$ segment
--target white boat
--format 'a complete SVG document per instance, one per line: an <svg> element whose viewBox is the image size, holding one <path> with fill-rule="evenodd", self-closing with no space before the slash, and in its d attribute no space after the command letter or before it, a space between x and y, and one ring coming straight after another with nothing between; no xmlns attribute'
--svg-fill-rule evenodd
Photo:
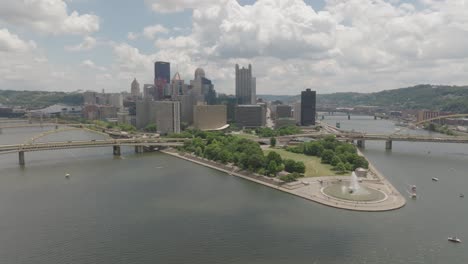
<svg viewBox="0 0 468 264"><path fill-rule="evenodd" d="M433 177L432 180L433 181L437 182L438 180L439 182L439 179L435 177Z"/></svg>
<svg viewBox="0 0 468 264"><path fill-rule="evenodd" d="M460 239L455 236L453 237L448 237L448 241L456 243L461 243L462 242L461 239Z"/></svg>
<svg viewBox="0 0 468 264"><path fill-rule="evenodd" d="M68 173L64 176L67 178L71 177L70 176L70 174Z"/></svg>

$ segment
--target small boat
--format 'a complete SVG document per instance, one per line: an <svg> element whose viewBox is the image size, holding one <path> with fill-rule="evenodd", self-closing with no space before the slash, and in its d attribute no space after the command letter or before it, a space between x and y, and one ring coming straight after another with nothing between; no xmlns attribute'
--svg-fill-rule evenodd
<svg viewBox="0 0 468 264"><path fill-rule="evenodd" d="M435 177L433 177L432 180L433 181L437 182L438 180L439 182L439 179Z"/></svg>
<svg viewBox="0 0 468 264"><path fill-rule="evenodd" d="M68 172L65 176L67 179L70 178L70 174Z"/></svg>
<svg viewBox="0 0 468 264"><path fill-rule="evenodd" d="M416 199L417 198L417 194L415 193L411 193L410 195L412 199Z"/></svg>
<svg viewBox="0 0 468 264"><path fill-rule="evenodd" d="M448 237L448 241L456 243L461 243L462 242L461 239L460 239L455 236L453 237Z"/></svg>
<svg viewBox="0 0 468 264"><path fill-rule="evenodd" d="M464 194L460 194L459 196L460 198L464 198Z"/></svg>

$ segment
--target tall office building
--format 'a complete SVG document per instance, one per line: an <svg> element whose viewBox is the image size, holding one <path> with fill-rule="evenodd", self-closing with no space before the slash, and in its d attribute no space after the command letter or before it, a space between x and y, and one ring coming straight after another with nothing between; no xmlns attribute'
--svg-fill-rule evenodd
<svg viewBox="0 0 468 264"><path fill-rule="evenodd" d="M146 100L152 99L154 98L155 86L152 84L144 84L143 89L143 98Z"/></svg>
<svg viewBox="0 0 468 264"><path fill-rule="evenodd" d="M140 85L136 79L136 77L131 84L131 93L132 97L136 98L140 97Z"/></svg>
<svg viewBox="0 0 468 264"><path fill-rule="evenodd" d="M192 88L191 92L195 97L197 101L198 102L202 103L206 102L208 104L215 104L216 102L216 92L214 89L214 85L213 85L211 80L205 77L205 71L201 68L197 68L194 75L195 79L191 81L190 82Z"/></svg>
<svg viewBox="0 0 468 264"><path fill-rule="evenodd" d="M256 127L264 127L266 124L266 105L238 105L235 109L235 123L240 127L245 127L249 128Z"/></svg>
<svg viewBox="0 0 468 264"><path fill-rule="evenodd" d="M160 100L164 99L164 91L170 83L170 63L168 62L157 61L154 66L155 80L155 90L156 90L154 94L155 100Z"/></svg>
<svg viewBox="0 0 468 264"><path fill-rule="evenodd" d="M156 101L156 124L158 131L162 134L176 133L180 133L180 102L176 101Z"/></svg>
<svg viewBox="0 0 468 264"><path fill-rule="evenodd" d="M249 68L239 68L239 65L236 64L235 70L236 72L236 79L235 83L237 103L241 105L245 104L246 105L254 105L256 102L256 78L252 76L252 67L249 63Z"/></svg>
<svg viewBox="0 0 468 264"><path fill-rule="evenodd" d="M316 93L315 91L311 91L311 89L307 89L301 93L301 125L304 126L308 126L315 125L316 109Z"/></svg>
<svg viewBox="0 0 468 264"><path fill-rule="evenodd" d="M176 100L179 95L183 95L187 89L186 84L185 86L184 82L185 81L180 78L180 74L177 72L174 76L171 82L170 86L170 90L171 98Z"/></svg>
<svg viewBox="0 0 468 264"><path fill-rule="evenodd" d="M147 125L156 123L156 119L157 111L156 101L146 100L138 100L140 101L136 101L136 109L135 107L136 113L136 127L139 129L145 128Z"/></svg>

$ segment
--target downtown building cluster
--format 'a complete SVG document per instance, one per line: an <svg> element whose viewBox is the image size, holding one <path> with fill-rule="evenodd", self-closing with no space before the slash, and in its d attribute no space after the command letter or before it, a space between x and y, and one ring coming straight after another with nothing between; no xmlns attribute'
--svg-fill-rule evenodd
<svg viewBox="0 0 468 264"><path fill-rule="evenodd" d="M171 76L171 67L169 62L156 61L154 65L154 83L144 84L142 88L136 78L131 82L130 92L109 94L93 92L84 92L83 118L94 120L103 120L132 125L139 129L144 129L150 126L155 127L159 133L164 134L179 133L187 127L203 130L221 130L227 128L229 123L234 124L240 128L248 128L263 127L267 125L267 115L269 105L261 100L257 100L256 87L256 79L252 74L252 64L245 68L235 64L235 96L217 95L213 82L207 78L203 69L198 67L195 71L193 79L186 83L177 72ZM315 92L308 90L302 93L302 106L298 109L285 105L275 106L276 120L279 125L315 125ZM300 122L296 122L291 118L300 112Z"/></svg>

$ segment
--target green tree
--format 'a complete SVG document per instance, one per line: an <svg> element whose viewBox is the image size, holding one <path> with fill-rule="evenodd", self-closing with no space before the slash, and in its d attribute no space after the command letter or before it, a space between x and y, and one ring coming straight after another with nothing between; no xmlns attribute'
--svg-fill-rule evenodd
<svg viewBox="0 0 468 264"><path fill-rule="evenodd" d="M324 149L324 147L318 142L310 142L304 144L304 154L314 156L320 156Z"/></svg>
<svg viewBox="0 0 468 264"><path fill-rule="evenodd" d="M282 160L281 156L277 153L273 151L270 151L267 156L267 162L269 165L270 161L275 161L276 164L282 164L283 161Z"/></svg>
<svg viewBox="0 0 468 264"><path fill-rule="evenodd" d="M276 138L272 137L270 139L270 145L271 147L275 147L277 142Z"/></svg>
<svg viewBox="0 0 468 264"><path fill-rule="evenodd" d="M359 156L357 157L356 157L353 164L353 168L354 170L358 168L363 168L367 169L369 167L369 163L368 162L364 157L360 156Z"/></svg>
<svg viewBox="0 0 468 264"><path fill-rule="evenodd" d="M328 149L327 149L325 150L324 150L321 156L322 162L322 163L329 164L331 163L333 158L335 155L333 151Z"/></svg>
<svg viewBox="0 0 468 264"><path fill-rule="evenodd" d="M290 159L286 159L285 161L284 159L285 170L290 173L293 173L295 170L295 166L296 162L295 161Z"/></svg>
<svg viewBox="0 0 468 264"><path fill-rule="evenodd" d="M144 129L144 131L153 133L157 132L157 127L155 123L150 123L152 124L148 124Z"/></svg>
<svg viewBox="0 0 468 264"><path fill-rule="evenodd" d="M267 170L269 176L275 176L278 172L278 168L277 163L273 160L271 160L268 165Z"/></svg>
<svg viewBox="0 0 468 264"><path fill-rule="evenodd" d="M344 173L348 170L347 169L344 163L343 162L339 162L334 168L338 173Z"/></svg>
<svg viewBox="0 0 468 264"><path fill-rule="evenodd" d="M304 172L305 174L305 164L303 162L299 161L300 162L296 162L294 166L294 172L303 174Z"/></svg>
<svg viewBox="0 0 468 264"><path fill-rule="evenodd" d="M334 155L332 159L330 164L333 166L338 166L336 165L342 162L338 155Z"/></svg>

